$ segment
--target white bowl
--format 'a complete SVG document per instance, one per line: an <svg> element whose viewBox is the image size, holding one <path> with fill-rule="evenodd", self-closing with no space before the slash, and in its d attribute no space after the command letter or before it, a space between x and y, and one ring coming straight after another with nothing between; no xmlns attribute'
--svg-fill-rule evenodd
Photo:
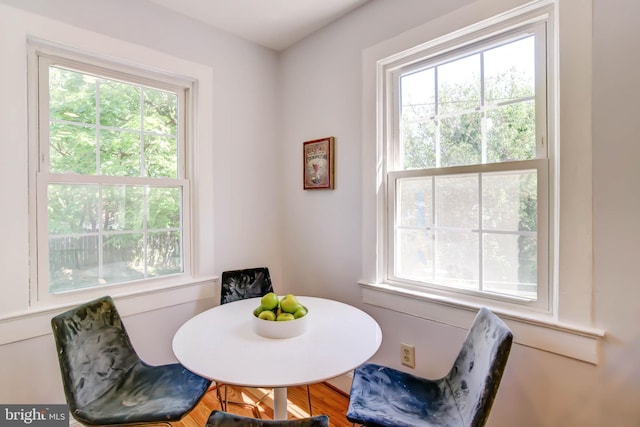
<svg viewBox="0 0 640 427"><path fill-rule="evenodd" d="M256 334L268 338L281 339L294 337L302 334L307 330L309 313L304 316L297 319L285 321L270 321L261 319L251 314L252 317L253 329Z"/></svg>

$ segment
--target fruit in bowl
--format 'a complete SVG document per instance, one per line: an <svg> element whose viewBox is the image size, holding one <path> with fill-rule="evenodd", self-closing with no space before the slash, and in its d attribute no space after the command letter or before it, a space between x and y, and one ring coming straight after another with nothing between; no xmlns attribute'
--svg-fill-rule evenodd
<svg viewBox="0 0 640 427"><path fill-rule="evenodd" d="M260 301L260 305L253 311L253 315L263 320L274 321L288 321L298 319L307 315L308 311L298 300L296 296L292 294L287 294L280 299L273 291L264 295Z"/></svg>
<svg viewBox="0 0 640 427"><path fill-rule="evenodd" d="M262 297L260 301L260 305L253 310L253 327L255 332L259 335L268 338L289 338L300 335L306 331L307 325L308 309L300 303L295 295L291 294L287 294L281 298L276 294L272 292Z"/></svg>

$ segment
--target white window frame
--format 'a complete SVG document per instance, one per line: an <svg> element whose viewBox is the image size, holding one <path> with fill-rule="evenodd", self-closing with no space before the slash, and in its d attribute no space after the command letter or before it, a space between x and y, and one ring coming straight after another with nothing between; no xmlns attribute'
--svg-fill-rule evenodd
<svg viewBox="0 0 640 427"><path fill-rule="evenodd" d="M30 307L37 309L45 309L49 307L74 304L104 295L130 295L161 290L192 283L195 278L193 251L194 245L192 219L194 215L192 195L194 184L194 122L197 81L187 78L98 56L39 40L31 40L28 46L28 59L30 82L30 97L32 121L39 124L30 137L30 160L32 179L30 186L31 229L36 231L31 237L31 254ZM148 185L152 183L182 187L182 241L183 273L85 288L57 293L50 293L48 285L48 242L49 236L47 224L47 184L54 182L86 182L84 178L68 174L53 174L48 172L48 69L49 65L58 65L86 73L95 74L114 79L121 78L134 84L144 84L173 91L179 90L183 92L179 100L184 127L179 144L178 175L177 179L93 176L95 183L118 183Z"/></svg>
<svg viewBox="0 0 640 427"><path fill-rule="evenodd" d="M591 310L592 299L591 182L584 177L591 174L589 73L590 65L591 9L560 0L539 0L528 3L517 0L481 0L365 50L363 56L363 261L360 283L364 302L370 304L457 327L466 327L480 306L490 307L505 319L514 332L515 342L592 363L598 363L600 341L605 332L594 327ZM550 280L549 305L541 310L524 310L517 304L504 304L498 300L483 298L478 300L460 298L456 295L428 292L410 285L401 286L388 280L386 268L389 209L387 203L388 173L385 160L386 152L385 140L393 133L384 119L384 112L391 102L385 92L386 70L391 64L421 60L430 48L443 52L539 19L540 15L548 15L549 31L548 36L554 51L549 55L549 101L548 134L552 140L549 149L549 276ZM562 27L567 29L562 38L557 35ZM564 118L560 127L559 116Z"/></svg>
<svg viewBox="0 0 640 427"><path fill-rule="evenodd" d="M491 32L479 31L463 36L460 45L456 45L458 39L454 37L444 48L437 44L414 54L385 64L383 68L383 108L380 119L384 121L383 127L390 130L383 135L383 162L388 172L386 177L387 233L383 236L386 258L382 266L384 281L395 286L446 297L452 297L468 303L486 304L485 299L492 299L491 303L502 307L547 313L551 313L552 301L550 290L550 272L547 261L553 255L549 246L549 202L548 156L550 141L547 130L547 116L554 113L552 106L547 107L547 62L546 53L552 51L546 29L550 16L547 11L533 16L526 15L521 22L512 22L504 29L492 27ZM537 216L538 220L537 229L537 299L528 299L459 289L400 278L394 275L396 231L396 187L399 180L409 178L476 173L481 175L488 172L513 171L519 170L537 170ZM494 163L420 170L403 170L400 155L400 78L418 69L429 68L474 53L521 38L526 35L535 35L535 54L536 158L531 160ZM416 61L421 55L424 59Z"/></svg>
<svg viewBox="0 0 640 427"><path fill-rule="evenodd" d="M191 256L190 246L190 181L187 176L186 153L186 124L191 113L188 109L191 83L133 68L101 61L91 58L84 58L76 54L41 46L33 46L31 53L37 63L38 83L38 159L39 170L36 175L36 201L35 206L37 222L37 276L32 294L33 299L42 304L56 300L56 295L50 292L48 280L49 274L49 237L47 215L47 188L49 184L56 183L147 185L171 186L180 187L182 195L181 248L183 272L175 275L96 286L61 292L68 293L86 294L90 290L99 290L103 293L116 286L132 289L147 289L169 281L182 280L190 275ZM67 68L85 74L91 74L110 79L118 79L135 84L147 85L159 89L164 89L178 95L180 122L178 138L178 176L174 178L117 177L100 175L86 176L75 174L58 174L50 172L49 133L49 70L52 65Z"/></svg>

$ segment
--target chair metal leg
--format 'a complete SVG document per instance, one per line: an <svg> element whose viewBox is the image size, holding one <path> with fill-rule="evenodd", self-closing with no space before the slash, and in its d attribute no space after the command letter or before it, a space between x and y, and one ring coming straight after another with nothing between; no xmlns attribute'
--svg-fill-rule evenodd
<svg viewBox="0 0 640 427"><path fill-rule="evenodd" d="M225 395L224 398L224 404L225 412L228 406L228 394L227 396L228 388L226 384L224 386Z"/></svg>
<svg viewBox="0 0 640 427"><path fill-rule="evenodd" d="M223 411L227 412L228 406L230 404L252 409L255 418L262 418L257 404L233 401L228 401L228 390L226 384L217 384L217 388L216 391L218 400ZM224 387L224 398L220 391L220 387Z"/></svg>
<svg viewBox="0 0 640 427"><path fill-rule="evenodd" d="M256 404L259 404L263 402L264 400L265 399L272 393L268 392L266 393L262 396L262 397L257 400L256 399Z"/></svg>
<svg viewBox="0 0 640 427"><path fill-rule="evenodd" d="M308 401L309 415L311 418L312 414L312 407L310 390L310 386L308 385L306 385L307 391Z"/></svg>

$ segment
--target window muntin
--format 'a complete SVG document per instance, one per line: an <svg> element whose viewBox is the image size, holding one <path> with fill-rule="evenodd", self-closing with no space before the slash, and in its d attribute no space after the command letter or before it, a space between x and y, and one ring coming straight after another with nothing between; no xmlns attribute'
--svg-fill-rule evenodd
<svg viewBox="0 0 640 427"><path fill-rule="evenodd" d="M107 285L147 281L151 279L185 274L189 264L186 258L189 236L185 233L189 196L184 154L187 86L122 71L47 55L39 55L40 162L38 176L38 247L39 273L38 294L52 294Z"/></svg>
<svg viewBox="0 0 640 427"><path fill-rule="evenodd" d="M436 292L451 292L479 297L489 297L540 307L548 307L548 188L546 130L546 44L545 23L541 22L483 40L422 61L394 65L389 74L391 107L387 109L387 121L392 132L387 152L389 216L387 255L387 280L398 285L416 286Z"/></svg>

